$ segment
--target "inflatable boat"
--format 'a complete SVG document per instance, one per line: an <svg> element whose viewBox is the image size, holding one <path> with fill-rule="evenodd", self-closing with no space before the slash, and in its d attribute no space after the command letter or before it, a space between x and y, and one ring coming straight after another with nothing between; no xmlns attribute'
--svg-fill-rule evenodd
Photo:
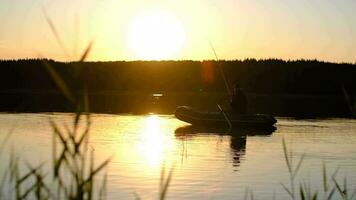
<svg viewBox="0 0 356 200"><path fill-rule="evenodd" d="M221 126L229 126L230 123L232 127L242 127L263 128L267 128L272 126L278 121L274 117L266 114L235 114L227 112L223 113L224 112L203 112L194 110L190 107L186 106L181 106L176 108L175 117L180 120L186 122L195 126L207 126L205 127L214 126L214 127Z"/></svg>

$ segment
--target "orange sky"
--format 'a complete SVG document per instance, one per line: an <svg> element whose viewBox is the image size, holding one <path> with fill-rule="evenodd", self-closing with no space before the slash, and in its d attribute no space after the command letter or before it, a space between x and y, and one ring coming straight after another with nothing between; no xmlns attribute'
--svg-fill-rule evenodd
<svg viewBox="0 0 356 200"><path fill-rule="evenodd" d="M329 0L212 0L144 0L99 0L1 0L0 5L0 23L2 27L0 34L0 59L38 57L47 57L59 60L77 60L81 50L93 39L94 45L89 60L114 60L191 59L195 60L214 59L214 55L209 44L210 40L216 50L220 59L269 58L296 59L316 59L337 62L356 62L356 17L354 13L356 9L356 2L352 0L335 1ZM55 24L62 39L65 50L57 43L44 17L41 6L43 6ZM69 52L69 57L64 53Z"/></svg>

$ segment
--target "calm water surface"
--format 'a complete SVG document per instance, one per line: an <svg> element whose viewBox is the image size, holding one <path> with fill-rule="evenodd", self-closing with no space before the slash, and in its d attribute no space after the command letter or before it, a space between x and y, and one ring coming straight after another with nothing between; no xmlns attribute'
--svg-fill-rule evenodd
<svg viewBox="0 0 356 200"><path fill-rule="evenodd" d="M95 151L96 159L98 163L109 157L112 158L108 170L108 199L135 199L135 193L144 199L156 199L158 195L161 169L165 168L167 172L173 167L173 178L168 193L168 199L242 199L247 188L252 189L256 199L284 199L288 196L279 183L288 184L289 177L283 154L282 139L285 138L289 147L293 150L295 159L297 160L303 153L307 154L298 177L298 181L305 181L312 184L315 189L322 189L322 163L325 162L329 173L339 167L338 179L347 176L349 188L356 188L356 121L343 119L315 120L308 120L278 119L277 130L272 133L264 132L263 135L243 130L235 131L247 133L247 137L243 138L211 133L205 130L194 130L185 123L178 120L171 116L146 115L142 116L124 115L110 115L92 114L93 125L91 131L90 144ZM72 114L0 114L0 136L2 140L7 133L13 129L10 142L6 147L9 151L12 147L23 159L33 163L40 163L51 159L52 130L48 122L50 118L63 125L72 123ZM6 168L6 154L0 165L2 169Z"/></svg>

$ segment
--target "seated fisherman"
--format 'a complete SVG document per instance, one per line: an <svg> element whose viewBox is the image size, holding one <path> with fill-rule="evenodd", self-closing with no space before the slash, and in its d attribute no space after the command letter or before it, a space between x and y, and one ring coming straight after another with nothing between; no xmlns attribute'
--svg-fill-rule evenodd
<svg viewBox="0 0 356 200"><path fill-rule="evenodd" d="M242 90L238 84L236 84L234 88L234 92L231 98L231 100L230 104L232 108L232 113L237 114L246 114L247 112L247 98L245 94Z"/></svg>

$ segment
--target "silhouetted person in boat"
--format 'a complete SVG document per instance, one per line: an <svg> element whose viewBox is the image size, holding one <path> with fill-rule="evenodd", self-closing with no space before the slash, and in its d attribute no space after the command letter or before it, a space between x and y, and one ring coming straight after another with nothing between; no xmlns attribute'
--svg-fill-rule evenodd
<svg viewBox="0 0 356 200"><path fill-rule="evenodd" d="M230 102L232 110L232 113L237 114L246 114L247 112L247 98L245 94L242 90L238 84L236 84L234 88L234 92L231 98L231 102Z"/></svg>

